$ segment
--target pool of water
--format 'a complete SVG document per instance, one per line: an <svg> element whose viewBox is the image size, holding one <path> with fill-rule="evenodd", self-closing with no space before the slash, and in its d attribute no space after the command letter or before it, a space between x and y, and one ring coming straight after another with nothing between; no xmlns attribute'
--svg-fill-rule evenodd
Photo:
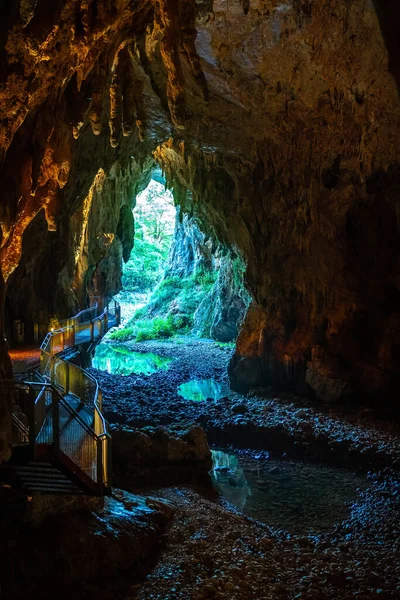
<svg viewBox="0 0 400 600"><path fill-rule="evenodd" d="M178 388L178 394L185 399L195 401L202 401L208 398L215 400L217 400L225 396L229 393L229 389L227 385L212 379L208 379L206 380L192 380L186 383L182 384Z"/></svg>
<svg viewBox="0 0 400 600"><path fill-rule="evenodd" d="M173 361L173 359L160 356L156 354L135 352L131 350L129 346L122 344L101 343L97 346L92 363L92 367L114 374L124 375L137 374L142 374L149 375L160 370L166 370Z"/></svg>
<svg viewBox="0 0 400 600"><path fill-rule="evenodd" d="M364 489L369 485L365 476L327 466L290 460L262 459L249 458L218 450L212 450L213 468L211 472L214 488L232 504L246 515L254 518L276 529L282 529L295 534L317 534L328 530L336 523L340 522L349 516L352 504L358 499L360 489Z"/></svg>

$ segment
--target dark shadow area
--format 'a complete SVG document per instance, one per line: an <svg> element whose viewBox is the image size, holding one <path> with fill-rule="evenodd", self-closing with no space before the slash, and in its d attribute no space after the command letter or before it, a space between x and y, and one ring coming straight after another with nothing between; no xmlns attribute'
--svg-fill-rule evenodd
<svg viewBox="0 0 400 600"><path fill-rule="evenodd" d="M398 0L372 0L378 16L382 33L388 52L388 69L395 79L399 93L400 95L400 4Z"/></svg>

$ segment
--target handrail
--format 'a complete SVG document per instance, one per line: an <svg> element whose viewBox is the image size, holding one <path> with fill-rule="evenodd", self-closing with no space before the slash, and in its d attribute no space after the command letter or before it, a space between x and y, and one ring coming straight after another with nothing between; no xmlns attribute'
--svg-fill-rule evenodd
<svg viewBox="0 0 400 600"><path fill-rule="evenodd" d="M120 305L114 300L114 312L110 309L108 299L106 306L100 315L97 315L99 303L95 303L92 307L85 309L66 321L67 325L50 332L46 336L40 348L41 352L40 368L43 375L49 372L51 384L62 390L64 394L73 394L79 398L82 403L86 404L86 384L90 382L95 387L90 402L93 406L94 414L93 429L83 421L67 400L68 408L75 416L76 420L93 434L97 440L106 444L99 456L101 456L100 463L103 474L102 485L109 485L107 474L109 468L107 454L109 450L108 443L111 437L108 431L108 424L102 413L101 394L97 380L83 369L65 360L60 356L67 348L71 348L82 343L93 342L102 337L108 331L109 326L120 325ZM78 373L82 374L78 378L79 395L70 389L70 380ZM58 362L65 366L61 378L57 376ZM92 318L82 322L83 316L88 318L89 314ZM78 337L82 334L89 333L89 340L85 335Z"/></svg>
<svg viewBox="0 0 400 600"><path fill-rule="evenodd" d="M48 332L41 346L40 374L35 375L40 381L14 382L2 382L1 391L11 389L18 407L12 420L15 431L15 443L22 443L30 448L30 456L35 459L38 449L42 453L45 445L61 464L77 479L93 492L101 494L110 486L110 436L108 424L102 413L102 403L101 392L96 378L61 355L65 350L87 342L94 343L101 338L110 327L120 323L120 305L116 302L110 304L107 300L104 310L98 315L99 302L67 320L65 326L53 331ZM73 397L86 406L81 415L75 410ZM84 322L85 317L93 317ZM23 419L19 418L21 414L25 415Z"/></svg>

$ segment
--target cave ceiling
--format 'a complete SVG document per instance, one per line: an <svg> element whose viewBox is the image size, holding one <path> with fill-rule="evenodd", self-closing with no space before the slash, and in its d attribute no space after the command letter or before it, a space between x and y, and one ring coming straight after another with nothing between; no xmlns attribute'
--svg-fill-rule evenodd
<svg viewBox="0 0 400 600"><path fill-rule="evenodd" d="M400 130L398 30L400 15L395 2L326 0L136 0L25 0L0 3L0 172L1 270L8 287L8 317L44 321L58 310L63 314L85 303L88 293L111 294L119 290L122 258L129 256L133 237L132 204L135 194L145 186L156 161L161 165L182 209L196 215L206 230L240 254L247 266L246 281L254 302L239 337L231 375L239 383L318 387L320 375L333 384L338 380L356 390L388 390L397 382L400 332L399 195Z"/></svg>

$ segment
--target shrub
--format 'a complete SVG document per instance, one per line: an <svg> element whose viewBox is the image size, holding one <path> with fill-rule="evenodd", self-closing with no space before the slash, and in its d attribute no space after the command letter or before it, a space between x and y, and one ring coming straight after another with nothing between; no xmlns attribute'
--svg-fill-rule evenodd
<svg viewBox="0 0 400 600"><path fill-rule="evenodd" d="M134 335L134 328L132 327L127 327L122 329L118 329L115 331L110 333L110 339L116 341L124 342L131 339Z"/></svg>

